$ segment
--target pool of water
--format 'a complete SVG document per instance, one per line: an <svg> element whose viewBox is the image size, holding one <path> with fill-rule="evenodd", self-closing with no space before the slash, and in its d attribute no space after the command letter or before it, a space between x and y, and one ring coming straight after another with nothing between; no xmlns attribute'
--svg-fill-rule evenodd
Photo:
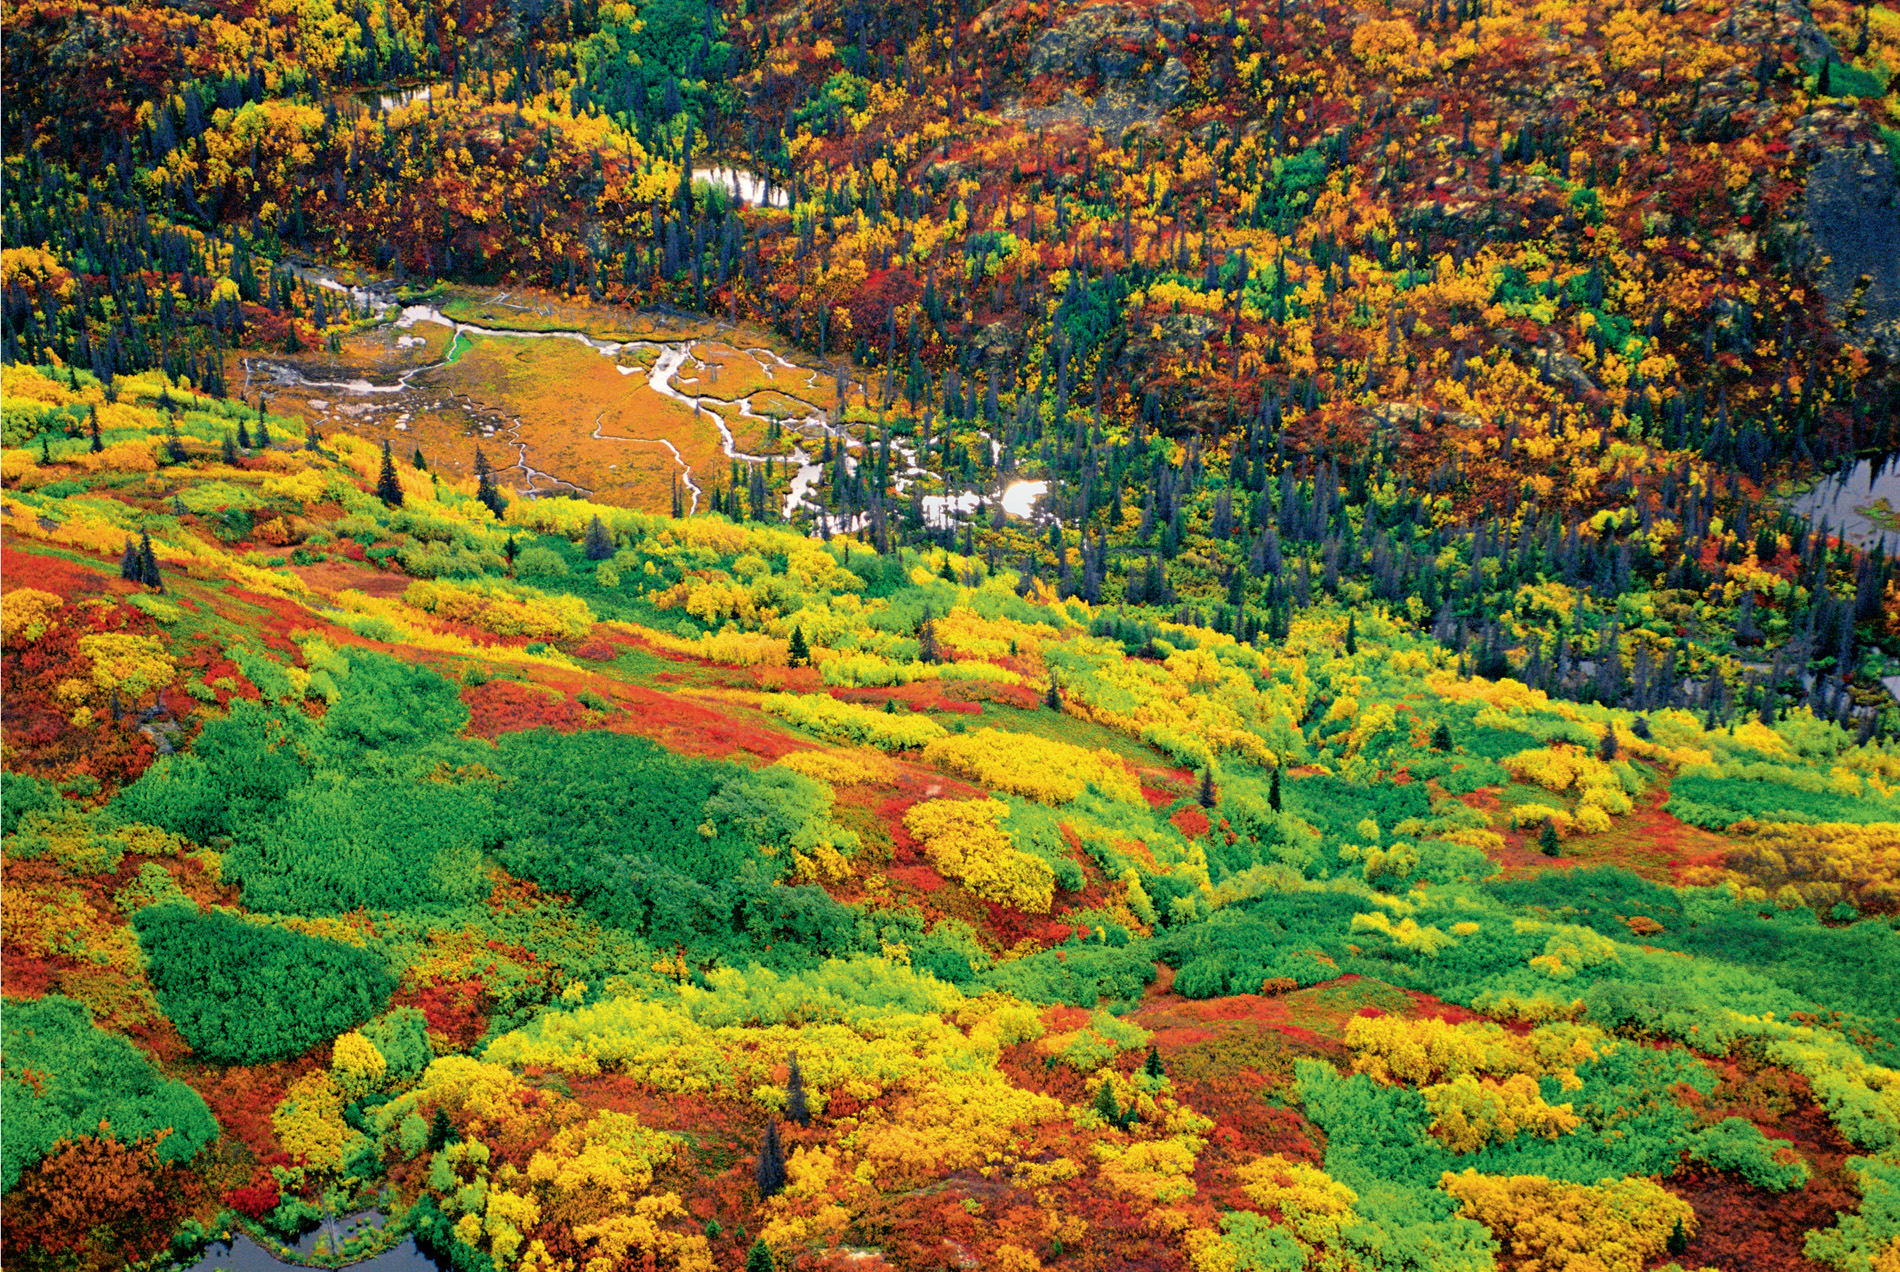
<svg viewBox="0 0 1900 1272"><path fill-rule="evenodd" d="M1792 500L1791 509L1809 518L1817 527L1824 518L1832 532L1865 549L1883 542L1890 554L1900 549L1900 530L1893 529L1892 514L1900 509L1900 455L1863 460L1836 476L1823 476L1810 490ZM1886 513L1879 506L1884 499ZM1884 526L1878 518L1888 520Z"/></svg>

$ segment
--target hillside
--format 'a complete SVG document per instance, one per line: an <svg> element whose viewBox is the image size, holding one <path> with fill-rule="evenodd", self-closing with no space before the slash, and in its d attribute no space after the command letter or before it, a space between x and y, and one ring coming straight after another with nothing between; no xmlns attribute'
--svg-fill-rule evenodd
<svg viewBox="0 0 1900 1272"><path fill-rule="evenodd" d="M291 1262L333 1266L414 1245L454 1272L823 1269L1892 1272L1900 1263L1900 493L1890 463L1900 439L1900 15L1850 2L1274 4L438 0L7 0L0 243L0 760L4 760L4 1234L10 1267L161 1272L241 1233Z"/></svg>

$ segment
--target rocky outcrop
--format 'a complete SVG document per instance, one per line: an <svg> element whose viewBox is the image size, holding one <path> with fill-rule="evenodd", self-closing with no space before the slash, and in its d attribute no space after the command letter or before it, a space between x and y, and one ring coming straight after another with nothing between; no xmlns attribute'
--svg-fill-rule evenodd
<svg viewBox="0 0 1900 1272"><path fill-rule="evenodd" d="M1049 75L1067 83L1093 86L1093 96L1067 86L1058 102L1041 106L1018 104L1012 110L1033 125L1073 122L1111 134L1155 120L1184 101L1191 85L1187 66L1174 52L1197 21L1193 9L1181 0L1164 0L1149 8L1115 3L1084 9L1042 33L1030 47L1025 72L1032 79ZM980 27L993 11L978 18Z"/></svg>
<svg viewBox="0 0 1900 1272"><path fill-rule="evenodd" d="M1810 166L1801 222L1812 245L1811 271L1816 285L1827 301L1830 315L1846 338L1878 347L1889 359L1900 358L1900 184L1891 158L1879 143L1869 140L1825 148Z"/></svg>

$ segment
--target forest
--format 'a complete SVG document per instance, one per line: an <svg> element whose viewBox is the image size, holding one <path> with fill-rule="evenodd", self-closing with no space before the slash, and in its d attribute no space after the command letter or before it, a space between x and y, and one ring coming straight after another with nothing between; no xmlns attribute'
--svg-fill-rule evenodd
<svg viewBox="0 0 1900 1272"><path fill-rule="evenodd" d="M1893 1272L1900 1264L1900 578L1891 458L1900 441L1900 15L1848 0L1423 0L1418 4L696 0L4 0L0 199L1 1221L10 1264L56 1272L194 1269L236 1240L320 1268L413 1250L452 1272L978 1268L1017 1272Z"/></svg>

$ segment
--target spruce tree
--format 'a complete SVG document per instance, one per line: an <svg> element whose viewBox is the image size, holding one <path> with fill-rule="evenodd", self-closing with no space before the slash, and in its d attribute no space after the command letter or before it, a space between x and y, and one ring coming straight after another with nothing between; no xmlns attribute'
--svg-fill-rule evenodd
<svg viewBox="0 0 1900 1272"><path fill-rule="evenodd" d="M776 1265L770 1248L763 1238L759 1238L751 1248L746 1261L745 1272L776 1272Z"/></svg>
<svg viewBox="0 0 1900 1272"><path fill-rule="evenodd" d="M1689 1239L1679 1216L1675 1221L1673 1227L1666 1240L1666 1253L1673 1255L1681 1255L1688 1252Z"/></svg>
<svg viewBox="0 0 1900 1272"><path fill-rule="evenodd" d="M149 532L142 532L139 553L139 582L160 592L165 591L159 566L149 536Z"/></svg>
<svg viewBox="0 0 1900 1272"><path fill-rule="evenodd" d="M1618 745L1613 725L1606 722L1599 742L1598 753L1599 759L1606 762L1616 759L1618 752Z"/></svg>
<svg viewBox="0 0 1900 1272"><path fill-rule="evenodd" d="M1348 625L1346 630L1344 647L1347 655L1355 655L1358 651L1358 645L1356 637L1356 616L1349 614Z"/></svg>
<svg viewBox="0 0 1900 1272"><path fill-rule="evenodd" d="M794 667L810 666L811 662L810 650L801 625L795 627L788 645L788 665Z"/></svg>
<svg viewBox="0 0 1900 1272"><path fill-rule="evenodd" d="M763 1199L769 1199L782 1189L786 1181L784 1161L776 1120L768 1123L760 1148L756 1169L756 1181Z"/></svg>
<svg viewBox="0 0 1900 1272"><path fill-rule="evenodd" d="M256 448L260 450L269 450L273 444L273 439L267 423L260 416L255 434Z"/></svg>
<svg viewBox="0 0 1900 1272"><path fill-rule="evenodd" d="M809 1127L810 1117L807 1099L802 1080L802 1075L796 1052L790 1056L787 1086L787 1118L803 1127Z"/></svg>
<svg viewBox="0 0 1900 1272"><path fill-rule="evenodd" d="M1198 801L1203 808L1214 808L1217 802L1217 797L1215 784L1211 764L1202 770L1198 793Z"/></svg>
<svg viewBox="0 0 1900 1272"><path fill-rule="evenodd" d="M428 467L424 456L419 444L414 447L412 455L412 466L419 471L427 471Z"/></svg>
<svg viewBox="0 0 1900 1272"><path fill-rule="evenodd" d="M1119 1124L1123 1113L1115 1095L1112 1082L1105 1077L1096 1094L1093 1104L1093 1110L1106 1121Z"/></svg>
<svg viewBox="0 0 1900 1272"><path fill-rule="evenodd" d="M1269 806L1275 812L1283 811L1281 771L1277 768L1271 774L1269 793Z"/></svg>
<svg viewBox="0 0 1900 1272"><path fill-rule="evenodd" d="M1156 1048L1152 1043L1144 1064L1144 1073L1151 1079L1159 1079L1166 1075Z"/></svg>
<svg viewBox="0 0 1900 1272"><path fill-rule="evenodd" d="M248 429L244 421L240 419L237 424L236 433L237 446L244 451L249 451L252 447L252 440Z"/></svg>
<svg viewBox="0 0 1900 1272"><path fill-rule="evenodd" d="M430 1127L426 1145L428 1151L439 1151L454 1142L457 1138L452 1125L444 1109L439 1106L435 1111Z"/></svg>
<svg viewBox="0 0 1900 1272"><path fill-rule="evenodd" d="M303 448L308 452L316 452L319 448L322 439L314 423L308 423L306 427L306 434Z"/></svg>
<svg viewBox="0 0 1900 1272"><path fill-rule="evenodd" d="M1063 710L1063 701L1057 677L1052 669L1045 696L1045 704L1049 709L1059 712Z"/></svg>
<svg viewBox="0 0 1900 1272"><path fill-rule="evenodd" d="M382 450L382 463L375 493L388 507L400 507L403 502L403 493L393 460L389 442L385 438Z"/></svg>
<svg viewBox="0 0 1900 1272"><path fill-rule="evenodd" d="M484 471L478 475L477 499L499 520L503 518L508 502L493 482L492 472Z"/></svg>
<svg viewBox="0 0 1900 1272"><path fill-rule="evenodd" d="M1539 848L1545 856L1554 858L1560 855L1560 847L1558 833L1552 818L1546 816L1543 820L1539 836Z"/></svg>
<svg viewBox="0 0 1900 1272"><path fill-rule="evenodd" d="M125 581L135 583L142 582L142 564L137 544L129 536L126 540L121 562L121 578Z"/></svg>
<svg viewBox="0 0 1900 1272"><path fill-rule="evenodd" d="M1441 721L1436 725L1431 738L1431 745L1433 749L1442 752L1450 752L1453 748L1453 740L1448 725Z"/></svg>
<svg viewBox="0 0 1900 1272"><path fill-rule="evenodd" d="M235 466L239 459L237 443L233 434L227 430L223 437L221 445L221 459L224 464Z"/></svg>
<svg viewBox="0 0 1900 1272"><path fill-rule="evenodd" d="M511 534L504 546L504 554L508 562L511 574L520 550L516 536Z"/></svg>
<svg viewBox="0 0 1900 1272"><path fill-rule="evenodd" d="M49 448L49 440L47 434L41 434L41 440L40 457L39 461L40 465L45 466L50 465L52 461Z"/></svg>
<svg viewBox="0 0 1900 1272"><path fill-rule="evenodd" d="M612 557L616 549L613 537L606 529L599 516L595 515L591 520L583 540L583 556L590 561L600 561Z"/></svg>
<svg viewBox="0 0 1900 1272"><path fill-rule="evenodd" d="M100 453L103 449L101 433L96 405L89 407L90 453Z"/></svg>

